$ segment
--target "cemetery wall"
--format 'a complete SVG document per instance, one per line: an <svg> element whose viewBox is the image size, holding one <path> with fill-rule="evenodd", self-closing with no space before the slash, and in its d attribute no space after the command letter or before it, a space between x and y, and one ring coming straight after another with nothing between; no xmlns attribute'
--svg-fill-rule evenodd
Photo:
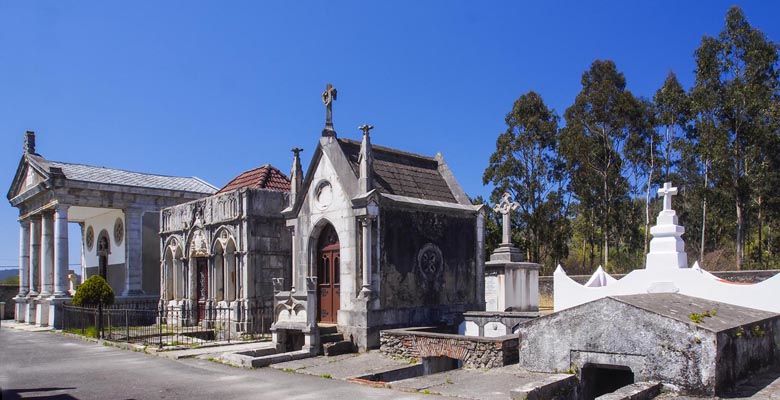
<svg viewBox="0 0 780 400"><path fill-rule="evenodd" d="M5 314L0 317L0 319L14 319L14 304L13 298L18 294L19 290L19 285L14 285L0 284L0 302L5 302Z"/></svg>
<svg viewBox="0 0 780 400"><path fill-rule="evenodd" d="M761 282L779 273L780 270L750 270L746 271L711 271L712 274L718 277L732 282L743 283L756 283ZM539 276L539 305L540 309L553 309L554 300L554 281L553 276ZM570 278L581 284L586 283L591 276L589 275L569 275ZM614 279L621 279L626 274L613 274Z"/></svg>

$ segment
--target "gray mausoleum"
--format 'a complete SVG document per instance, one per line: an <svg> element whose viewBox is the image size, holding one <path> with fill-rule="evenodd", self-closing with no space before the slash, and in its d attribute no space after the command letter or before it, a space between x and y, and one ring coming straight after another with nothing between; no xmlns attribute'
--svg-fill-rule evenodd
<svg viewBox="0 0 780 400"><path fill-rule="evenodd" d="M207 325L215 321L231 321L234 325L230 331L240 333L270 327L272 320L273 278L290 278L290 237L281 212L289 203L290 180L276 168L270 165L265 165L240 174L212 196L192 201L162 210L160 234L161 238L160 255L163 262L161 272L161 303L164 307L169 324L179 322L190 325Z"/></svg>
<svg viewBox="0 0 780 400"><path fill-rule="evenodd" d="M371 144L369 132L372 127L364 124L362 141L338 138L328 116L325 129L313 152L307 172L303 174L298 149L294 149L290 206L282 212L292 233L292 292L278 292L274 330L277 343L288 341L287 334L304 333L306 349L319 346L318 330L327 325L331 332L334 326L343 337L361 350L379 346L380 329L437 324L457 324L463 311L484 309L483 207L472 205L441 156L429 157Z"/></svg>

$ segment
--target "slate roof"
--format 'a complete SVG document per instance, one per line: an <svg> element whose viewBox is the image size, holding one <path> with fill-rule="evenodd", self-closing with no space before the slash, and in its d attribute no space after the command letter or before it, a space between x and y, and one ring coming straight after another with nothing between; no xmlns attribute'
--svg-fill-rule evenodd
<svg viewBox="0 0 780 400"><path fill-rule="evenodd" d="M181 177L160 175L127 171L118 169L47 160L38 155L27 154L32 161L47 169L49 173L53 172L50 168L59 168L68 180L96 183L159 189L177 191L212 194L216 191L216 187L196 177Z"/></svg>
<svg viewBox="0 0 780 400"><path fill-rule="evenodd" d="M707 311L716 310L715 315L710 317L704 317L700 323L695 325L710 331L718 332L780 316L771 312L743 307L730 304L673 293L650 293L646 294L615 296L609 297L615 300L669 318L690 324L694 324L690 317L692 313L701 314Z"/></svg>
<svg viewBox="0 0 780 400"><path fill-rule="evenodd" d="M438 161L433 158L405 152L381 146L372 145L373 163L373 178L374 186L379 192L421 199L457 203L455 197L438 169ZM338 141L355 174L359 176L359 159L361 142L353 140L340 138Z"/></svg>
<svg viewBox="0 0 780 400"><path fill-rule="evenodd" d="M221 189L216 194L223 193L237 189L242 188L266 189L278 191L290 191L290 179L278 169L269 164L266 164L260 167L243 172L229 182Z"/></svg>

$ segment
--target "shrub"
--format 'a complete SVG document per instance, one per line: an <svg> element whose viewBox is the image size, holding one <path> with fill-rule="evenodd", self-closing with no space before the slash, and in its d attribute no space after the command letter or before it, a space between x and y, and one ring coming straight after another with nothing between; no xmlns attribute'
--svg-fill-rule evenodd
<svg viewBox="0 0 780 400"><path fill-rule="evenodd" d="M77 306L96 306L100 304L105 305L111 305L114 301L114 293L112 289L105 279L98 275L94 275L86 280L83 284L79 286L73 298L73 304Z"/></svg>

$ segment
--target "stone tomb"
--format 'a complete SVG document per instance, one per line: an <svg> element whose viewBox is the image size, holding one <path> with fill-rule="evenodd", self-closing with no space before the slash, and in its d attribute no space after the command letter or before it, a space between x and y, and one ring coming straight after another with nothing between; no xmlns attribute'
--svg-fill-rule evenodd
<svg viewBox="0 0 780 400"><path fill-rule="evenodd" d="M519 326L519 367L530 371L551 373L576 370L582 381L582 394L596 396L607 392L597 390L613 383L627 384L643 381L658 381L676 386L683 394L712 396L721 394L741 379L762 368L771 365L780 354L780 315L773 313L677 294L659 293L607 297L532 320Z"/></svg>

